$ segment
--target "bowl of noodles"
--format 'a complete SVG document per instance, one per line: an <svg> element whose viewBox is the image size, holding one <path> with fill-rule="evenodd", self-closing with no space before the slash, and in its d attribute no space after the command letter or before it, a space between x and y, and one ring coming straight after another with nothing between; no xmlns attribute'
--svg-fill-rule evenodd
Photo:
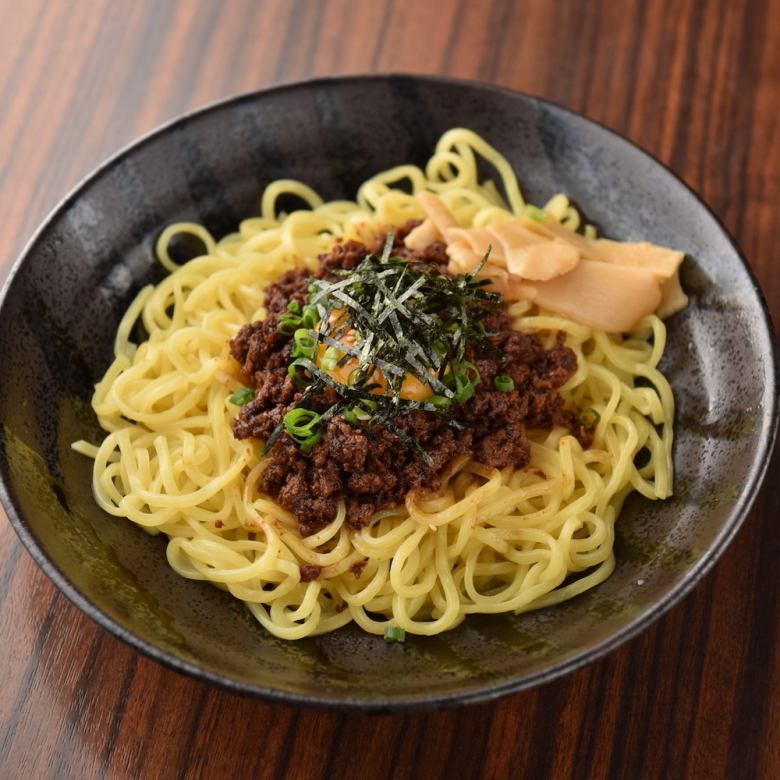
<svg viewBox="0 0 780 780"><path fill-rule="evenodd" d="M409 75L316 80L234 98L175 121L117 155L69 194L32 239L5 286L0 317L1 491L9 519L37 562L73 602L119 638L177 670L236 690L290 703L382 710L473 703L531 687L590 662L629 639L684 596L712 566L747 514L767 466L777 421L773 333L763 300L748 267L718 221L687 187L649 155L597 124L542 100L486 85Z"/></svg>

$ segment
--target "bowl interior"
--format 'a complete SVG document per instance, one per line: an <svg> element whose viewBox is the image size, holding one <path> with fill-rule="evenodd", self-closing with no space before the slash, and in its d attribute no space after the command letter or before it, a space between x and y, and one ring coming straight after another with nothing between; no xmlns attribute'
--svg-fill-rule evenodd
<svg viewBox="0 0 780 780"><path fill-rule="evenodd" d="M7 289L0 317L0 471L8 514L38 561L75 602L116 633L161 660L231 686L289 700L380 707L474 700L525 687L579 665L634 633L689 588L719 555L744 515L763 472L774 429L774 365L772 335L755 283L717 221L684 185L649 156L600 126L536 99L480 85L407 77L375 77L314 82L238 98L174 123L114 159L67 198L32 242ZM675 496L656 504L634 496L627 504L617 526L617 570L607 582L565 605L521 616L473 617L449 634L391 645L350 628L319 638L286 643L267 634L238 602L207 584L180 579L166 564L164 540L99 510L90 493L91 461L72 452L69 444L80 437L97 442L101 434L88 403L94 385L110 362L115 326L139 287L162 276L153 258L152 244L166 223L184 218L204 222L216 235L233 230L240 219L257 212L259 193L273 178L292 177L308 182L327 198L353 197L358 185L371 174L402 162L424 163L442 132L459 124L476 130L510 159L529 198L536 202L565 191L604 232L619 239L646 239L687 251L682 281L692 300L687 310L669 321L669 343L663 366L677 395Z"/></svg>

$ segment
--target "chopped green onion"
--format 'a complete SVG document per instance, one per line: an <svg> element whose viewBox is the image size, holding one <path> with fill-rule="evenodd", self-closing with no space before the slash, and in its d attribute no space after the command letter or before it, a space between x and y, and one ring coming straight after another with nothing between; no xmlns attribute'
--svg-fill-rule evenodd
<svg viewBox="0 0 780 780"><path fill-rule="evenodd" d="M445 408L449 407L452 403L453 399L447 398L446 396L438 395L432 395L424 399L425 403L433 404L433 405L441 408Z"/></svg>
<svg viewBox="0 0 780 780"><path fill-rule="evenodd" d="M346 381L346 386L351 386L355 384L360 378L363 371L361 367L358 367L351 370L348 375Z"/></svg>
<svg viewBox="0 0 780 780"><path fill-rule="evenodd" d="M456 378L456 385L454 399L456 403L464 403L474 396L475 390L473 383L469 380L463 378L460 374Z"/></svg>
<svg viewBox="0 0 780 780"><path fill-rule="evenodd" d="M581 412L578 419L581 424L588 428L593 428L597 425L601 418L599 412L593 408L588 408Z"/></svg>
<svg viewBox="0 0 780 780"><path fill-rule="evenodd" d="M303 308L301 316L301 323L305 328L313 329L319 321L320 317L316 306L311 304L304 307Z"/></svg>
<svg viewBox="0 0 780 780"><path fill-rule="evenodd" d="M352 408L343 410L342 415L343 418L352 424L356 424L360 421L368 421L372 415L358 406Z"/></svg>
<svg viewBox="0 0 780 780"><path fill-rule="evenodd" d="M311 381L311 379L302 376L298 371L299 368L306 368L303 358L296 358L287 368L287 374L294 383L296 387L306 387Z"/></svg>
<svg viewBox="0 0 780 780"><path fill-rule="evenodd" d="M463 403L468 400L474 395L476 386L481 383L481 377L477 368L471 361L453 361L451 365L451 372L445 378L445 383L454 390L454 400L458 403Z"/></svg>
<svg viewBox="0 0 780 780"><path fill-rule="evenodd" d="M287 374L298 387L300 387L300 376L298 372L299 365L297 360L293 360L287 368Z"/></svg>
<svg viewBox="0 0 780 780"><path fill-rule="evenodd" d="M234 392L228 399L230 403L238 406L242 406L254 399L255 393L255 389L248 387L242 387Z"/></svg>
<svg viewBox="0 0 780 780"><path fill-rule="evenodd" d="M283 419L284 427L288 434L298 445L303 452L308 452L322 438L322 430L313 430L320 424L321 416L317 413L304 408L298 407L287 413Z"/></svg>
<svg viewBox="0 0 780 780"><path fill-rule="evenodd" d="M364 408L368 409L375 412L378 408L378 403L371 399L365 398L361 400L360 405Z"/></svg>
<svg viewBox="0 0 780 780"><path fill-rule="evenodd" d="M515 384L513 379L506 375L499 375L494 378L494 384L497 390L504 392L512 392L515 388Z"/></svg>
<svg viewBox="0 0 780 780"><path fill-rule="evenodd" d="M360 421L365 421L370 420L378 407L377 403L369 399L362 399L351 408L342 410L342 417L352 424L356 424Z"/></svg>
<svg viewBox="0 0 780 780"><path fill-rule="evenodd" d="M322 369L326 371L331 371L336 368L340 355L339 350L332 346L329 346L325 352L321 364Z"/></svg>
<svg viewBox="0 0 780 780"><path fill-rule="evenodd" d="M304 328L300 328L295 331L293 335L295 344L294 345L292 354L294 358L304 357L313 358L317 347L317 341L308 329Z"/></svg>
<svg viewBox="0 0 780 780"><path fill-rule="evenodd" d="M298 301L293 301L288 304L288 311L280 316L277 326L277 332L286 335L292 335L298 329L312 330L319 321L320 317L316 306L310 305L302 307Z"/></svg>
<svg viewBox="0 0 780 780"><path fill-rule="evenodd" d="M308 437L304 440L299 443L299 447L302 452L307 452L311 450L319 441L322 437L322 431L317 431L317 432Z"/></svg>
<svg viewBox="0 0 780 780"><path fill-rule="evenodd" d="M475 386L480 384L481 378L479 371L473 362L468 361L460 361L458 364L458 369L467 376L474 385ZM473 376L469 376L470 373Z"/></svg>
<svg viewBox="0 0 780 780"><path fill-rule="evenodd" d="M281 333L281 334L290 336L301 326L301 317L291 314L283 314L279 319L277 326L277 332Z"/></svg>
<svg viewBox="0 0 780 780"><path fill-rule="evenodd" d="M524 208L524 216L525 216L535 221L542 222L547 221L549 215L543 210L531 204L526 204Z"/></svg>
<svg viewBox="0 0 780 780"><path fill-rule="evenodd" d="M433 347L439 355L444 356L447 354L448 347L445 341L441 339L437 339L432 342Z"/></svg>
<svg viewBox="0 0 780 780"><path fill-rule="evenodd" d="M320 415L313 411L301 407L297 407L286 414L283 419L284 426L289 435L297 441L303 441L313 434L313 429L320 423Z"/></svg>
<svg viewBox="0 0 780 780"><path fill-rule="evenodd" d="M386 626L384 630L384 639L388 642L397 642L401 643L405 642L406 632L403 628L392 626Z"/></svg>

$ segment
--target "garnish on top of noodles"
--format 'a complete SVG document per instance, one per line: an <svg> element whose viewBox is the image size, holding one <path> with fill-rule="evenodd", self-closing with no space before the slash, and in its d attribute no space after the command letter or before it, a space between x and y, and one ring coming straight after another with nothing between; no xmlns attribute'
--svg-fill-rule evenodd
<svg viewBox="0 0 780 780"><path fill-rule="evenodd" d="M380 424L390 429L430 466L431 458L411 437L391 423L395 417L417 409L447 416L450 425L459 426L458 419L447 412L452 406L470 399L481 377L475 364L465 359L466 344L485 346L489 335L483 319L502 302L501 294L485 290L491 280L475 278L487 260L489 250L473 272L452 276L433 263L412 262L390 255L394 237L390 234L380 255L370 254L353 270L337 271L335 280L312 280L308 305L291 303L277 325L278 332L293 336L294 346L288 372L299 388L306 389L296 408L287 413L264 445L266 453L284 431L307 452L321 439L323 423L338 414L353 423ZM328 386L341 398L321 415L306 408L306 401Z"/></svg>
<svg viewBox="0 0 780 780"><path fill-rule="evenodd" d="M446 241L450 273L474 272L478 276L490 279L507 300L526 299L584 325L615 333L631 331L644 316L654 313L663 319L685 308L688 300L679 283L679 268L685 253L646 242L620 242L586 237L567 227L539 208L526 205L524 216L484 227L461 228L441 200L431 192L421 192L416 195L428 215L425 221L407 236L406 245L414 250L437 239ZM487 264L481 262L489 246L491 250Z"/></svg>
<svg viewBox="0 0 780 780"><path fill-rule="evenodd" d="M319 269L290 271L265 290L266 318L244 325L229 345L243 380L252 386L235 398L241 408L233 423L235 437L264 441L260 488L296 516L302 535L311 534L334 517L343 499L348 526L363 527L377 509L399 506L414 489L435 490L449 462L468 455L488 468L524 468L531 457L526 428L547 429L562 425L586 448L592 439L592 427L575 403L566 403L559 391L577 370L576 354L564 345L565 334L559 330L543 341L536 334L516 332L504 298L474 273L452 275L446 271L448 259L441 242L421 251L411 250L402 243L415 221L368 245L349 240L336 241L330 253L319 255Z"/></svg>

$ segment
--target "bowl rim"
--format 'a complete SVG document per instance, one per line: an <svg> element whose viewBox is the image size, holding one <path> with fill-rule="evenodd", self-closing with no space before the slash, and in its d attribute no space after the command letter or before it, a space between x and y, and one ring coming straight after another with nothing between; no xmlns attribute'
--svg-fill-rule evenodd
<svg viewBox="0 0 780 780"><path fill-rule="evenodd" d="M529 102L598 128L669 174L705 210L744 268L758 301L769 349L769 383L764 392L764 411L757 439L758 455L749 470L742 493L728 515L727 520L701 559L686 573L680 584L605 640L546 669L498 681L449 692L399 698L374 698L320 696L258 685L223 675L178 657L133 634L92 603L51 560L17 507L5 477L7 465L4 448L0 455L0 499L10 523L33 559L59 590L81 611L124 643L165 666L193 678L245 696L258 697L277 704L367 712L403 712L455 707L487 702L542 685L592 663L626 643L676 605L709 573L748 516L770 464L778 429L778 388L780 372L772 315L755 275L728 229L699 194L665 164L644 148L602 123L545 98L479 80L393 71L384 73L358 73L297 80L230 95L170 119L129 142L79 180L45 216L12 265L0 291L0 314L19 270L52 223L81 196L85 189L142 147L197 118L231 107L279 93L363 83L402 80L475 89Z"/></svg>

